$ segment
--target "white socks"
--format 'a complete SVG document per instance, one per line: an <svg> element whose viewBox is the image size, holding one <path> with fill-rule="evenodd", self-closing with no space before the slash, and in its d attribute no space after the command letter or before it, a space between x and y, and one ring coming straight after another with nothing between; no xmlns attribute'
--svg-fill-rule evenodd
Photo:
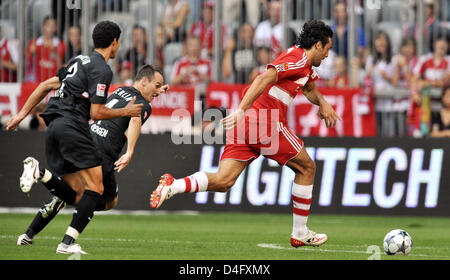
<svg viewBox="0 0 450 280"><path fill-rule="evenodd" d="M44 183L46 183L51 180L52 176L52 173L46 169L45 170L43 177L40 180Z"/></svg>
<svg viewBox="0 0 450 280"><path fill-rule="evenodd" d="M204 192L207 190L208 184L208 179L206 173L202 172L198 172L190 176L175 180L173 186L174 195L175 194L181 193L198 192Z"/></svg>
<svg viewBox="0 0 450 280"><path fill-rule="evenodd" d="M305 237L309 231L308 227L306 226L311 202L313 185L306 186L298 185L293 183L292 189L293 211L293 227L292 236L299 238Z"/></svg>

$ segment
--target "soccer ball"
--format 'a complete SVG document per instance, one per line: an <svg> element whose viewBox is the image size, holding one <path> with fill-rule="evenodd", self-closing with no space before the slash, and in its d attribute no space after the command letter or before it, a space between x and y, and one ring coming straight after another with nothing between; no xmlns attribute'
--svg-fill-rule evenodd
<svg viewBox="0 0 450 280"><path fill-rule="evenodd" d="M395 229L386 234L384 238L383 245L384 250L387 255L408 255L411 251L413 243L410 235L406 231L399 229Z"/></svg>

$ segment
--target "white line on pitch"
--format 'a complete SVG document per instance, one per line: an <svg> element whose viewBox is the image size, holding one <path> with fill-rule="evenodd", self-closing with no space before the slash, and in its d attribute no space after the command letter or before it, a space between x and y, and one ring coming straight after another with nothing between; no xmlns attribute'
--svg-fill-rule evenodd
<svg viewBox="0 0 450 280"><path fill-rule="evenodd" d="M301 249L298 250L312 251L328 252L337 253L346 253L365 254L370 254L365 251L345 250L321 249L323 248L301 248ZM263 248L282 250L296 250L297 248L284 247L276 244L271 244L261 243L256 246ZM450 257L450 256L440 256L432 255L416 254L412 254L413 257L421 257L436 258L440 258L449 259Z"/></svg>

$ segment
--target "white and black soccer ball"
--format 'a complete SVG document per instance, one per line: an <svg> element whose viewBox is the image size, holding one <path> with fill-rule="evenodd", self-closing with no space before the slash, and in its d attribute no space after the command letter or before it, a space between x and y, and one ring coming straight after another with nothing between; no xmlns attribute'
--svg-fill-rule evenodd
<svg viewBox="0 0 450 280"><path fill-rule="evenodd" d="M384 250L387 255L408 255L411 251L413 244L412 238L406 231L399 229L395 229L386 234L384 238L383 245Z"/></svg>

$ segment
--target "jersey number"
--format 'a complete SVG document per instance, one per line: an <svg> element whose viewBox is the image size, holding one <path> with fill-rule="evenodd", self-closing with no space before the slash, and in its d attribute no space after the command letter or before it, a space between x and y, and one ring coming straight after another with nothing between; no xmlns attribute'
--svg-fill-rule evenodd
<svg viewBox="0 0 450 280"><path fill-rule="evenodd" d="M78 63L74 63L73 65L68 68L68 73L64 79L63 80L61 86L57 92L55 93L55 97L65 98L64 97L64 95L63 90L65 86L65 83L66 79L73 77L77 73L78 69Z"/></svg>

